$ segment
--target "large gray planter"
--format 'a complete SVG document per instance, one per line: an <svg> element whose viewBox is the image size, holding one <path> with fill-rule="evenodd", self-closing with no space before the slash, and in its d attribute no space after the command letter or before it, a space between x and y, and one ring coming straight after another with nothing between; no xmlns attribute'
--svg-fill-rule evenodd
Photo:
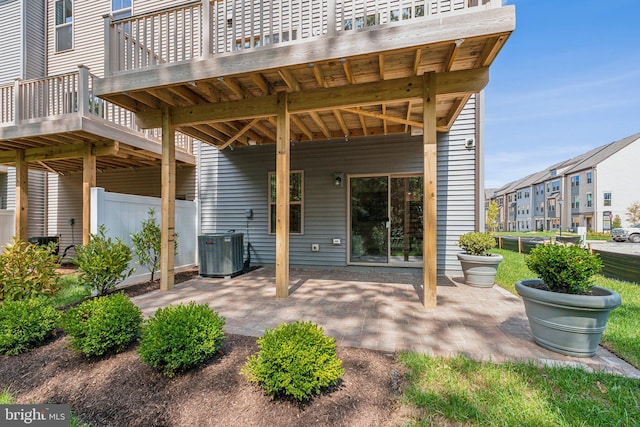
<svg viewBox="0 0 640 427"><path fill-rule="evenodd" d="M458 253L457 255L462 267L465 280L465 284L475 287L482 287L486 288L494 286L498 266L502 262L503 258L500 254L494 254L487 256L470 255L465 253Z"/></svg>
<svg viewBox="0 0 640 427"><path fill-rule="evenodd" d="M527 316L528 316L532 335L535 342L543 347L562 354L580 357L590 357L595 355L610 312L621 304L621 299L619 294L612 290L599 287L593 287L593 295L576 295L552 292L526 286L533 284L541 284L542 280L536 279L517 281L515 286L518 293L523 299Z"/></svg>

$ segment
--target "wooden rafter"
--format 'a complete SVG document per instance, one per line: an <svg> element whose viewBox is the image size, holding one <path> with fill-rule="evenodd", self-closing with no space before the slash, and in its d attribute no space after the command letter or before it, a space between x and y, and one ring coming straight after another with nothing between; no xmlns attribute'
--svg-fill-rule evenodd
<svg viewBox="0 0 640 427"><path fill-rule="evenodd" d="M421 64L422 49L418 48L419 49L416 49L414 60L413 75L417 76L419 72L420 62Z"/></svg>
<svg viewBox="0 0 640 427"><path fill-rule="evenodd" d="M248 98L252 97L249 91L243 87L241 83L235 78L231 77L223 78L219 79L220 82L227 87L240 98Z"/></svg>
<svg viewBox="0 0 640 427"><path fill-rule="evenodd" d="M406 119L409 120L410 120L411 116L413 100L408 100L407 103L407 110ZM408 132L409 130L409 123L405 124L405 132Z"/></svg>
<svg viewBox="0 0 640 427"><path fill-rule="evenodd" d="M349 130L340 111L335 109L332 111L341 129L341 130L345 137L349 135Z"/></svg>
<svg viewBox="0 0 640 427"><path fill-rule="evenodd" d="M262 73L253 73L255 74L251 74L251 78L254 83L258 87L260 88L264 95L267 95L272 94L273 90L270 83L267 80L263 75Z"/></svg>
<svg viewBox="0 0 640 427"><path fill-rule="evenodd" d="M290 90L294 92L298 92L302 89L300 85L291 71L287 69L278 69L278 73Z"/></svg>
<svg viewBox="0 0 640 427"><path fill-rule="evenodd" d="M295 115L291 115L290 117L291 121L297 127L305 134L309 140L313 140L313 133L308 127L299 117Z"/></svg>
<svg viewBox="0 0 640 427"><path fill-rule="evenodd" d="M479 66L486 67L490 65L493 61L504 44L508 38L508 35L501 35L487 40L485 47L482 52L478 59Z"/></svg>
<svg viewBox="0 0 640 427"><path fill-rule="evenodd" d="M345 74L345 76L349 84L353 84L355 83L353 73L350 62L348 58L343 58L342 57L341 62L343 66L343 70Z"/></svg>
<svg viewBox="0 0 640 427"><path fill-rule="evenodd" d="M241 129L234 135L223 144L218 147L221 152L224 149L229 146L239 138L250 130L254 125L260 121L260 119L254 119L246 125Z"/></svg>
<svg viewBox="0 0 640 427"><path fill-rule="evenodd" d="M446 130L449 130L469 99L471 95L466 95L458 98L454 101L454 105L450 110L449 115L445 119L443 124L442 122L442 127L446 128Z"/></svg>
<svg viewBox="0 0 640 427"><path fill-rule="evenodd" d="M385 69L384 58L384 54L379 54L378 57L378 62L379 74L380 80L385 80Z"/></svg>
<svg viewBox="0 0 640 427"><path fill-rule="evenodd" d="M443 70L447 72L452 70L452 67L458 53L460 47L464 41L464 39L458 39L454 41L454 42L451 46L449 52L445 61L445 66Z"/></svg>
<svg viewBox="0 0 640 427"><path fill-rule="evenodd" d="M387 120L393 122L422 128L423 124L421 122L410 120L404 118L387 115L370 111L357 108L342 108L341 111L349 112L349 113L361 115L379 119L384 121Z"/></svg>
<svg viewBox="0 0 640 427"><path fill-rule="evenodd" d="M323 74L321 68L319 64L312 63L308 65L312 70L314 76L317 82L320 87L328 87L327 83Z"/></svg>
<svg viewBox="0 0 640 427"><path fill-rule="evenodd" d="M331 135L330 131L318 113L314 111L309 112L309 114L312 119L321 130L324 135L327 139L331 137Z"/></svg>

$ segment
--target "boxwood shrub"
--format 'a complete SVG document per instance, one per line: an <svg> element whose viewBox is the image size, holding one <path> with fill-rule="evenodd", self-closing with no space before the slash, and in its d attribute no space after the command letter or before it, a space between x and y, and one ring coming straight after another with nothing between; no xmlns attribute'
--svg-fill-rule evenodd
<svg viewBox="0 0 640 427"><path fill-rule="evenodd" d="M176 372L189 369L209 359L220 347L225 338L223 327L225 323L225 319L205 304L196 305L194 301L186 305L170 306L158 309L155 315L146 321L142 331L142 338L138 352L143 363L162 370L164 374L170 377L174 376Z"/></svg>
<svg viewBox="0 0 640 427"><path fill-rule="evenodd" d="M44 298L32 298L21 300L7 300L0 304L0 353L10 355L16 355L40 344L55 332L61 313L56 309Z"/></svg>
<svg viewBox="0 0 640 427"><path fill-rule="evenodd" d="M70 338L71 347L76 351L89 356L100 356L105 354L118 352L123 350L140 336L142 321L142 314L139 308L133 304L129 298L119 292L85 301L76 307L69 310L63 315L61 323L64 330Z"/></svg>
<svg viewBox="0 0 640 427"><path fill-rule="evenodd" d="M322 328L310 322L299 321L288 324L282 323L274 329L265 331L265 334L256 341L260 349L256 354L249 356L247 362L241 369L241 373L247 377L250 382L260 385L265 393L273 398L282 396L291 397L300 401L307 400L325 388L336 384L344 373L341 360L337 357L335 341L332 337L325 336Z"/></svg>

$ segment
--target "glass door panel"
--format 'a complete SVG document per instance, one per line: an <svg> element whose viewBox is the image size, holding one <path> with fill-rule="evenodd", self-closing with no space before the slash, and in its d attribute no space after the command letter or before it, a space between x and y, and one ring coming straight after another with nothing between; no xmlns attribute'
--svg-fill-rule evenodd
<svg viewBox="0 0 640 427"><path fill-rule="evenodd" d="M350 179L351 210L350 255L350 261L358 263L388 263L388 229L390 224L388 211L389 189L389 179L386 175L381 177L354 177Z"/></svg>
<svg viewBox="0 0 640 427"><path fill-rule="evenodd" d="M423 180L421 176L409 176L407 177L392 177L390 188L390 261L394 263L422 262L423 258Z"/></svg>

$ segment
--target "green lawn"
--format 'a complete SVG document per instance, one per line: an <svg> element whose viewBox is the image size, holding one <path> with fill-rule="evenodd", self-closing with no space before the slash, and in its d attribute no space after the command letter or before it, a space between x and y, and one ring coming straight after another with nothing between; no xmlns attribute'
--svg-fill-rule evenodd
<svg viewBox="0 0 640 427"><path fill-rule="evenodd" d="M529 232L495 232L491 234L495 236L510 237L526 237L530 238L537 237L542 237L547 239L551 239L559 236L559 233L554 231L536 232L533 231ZM602 240L607 241L611 240L610 236L605 233L597 233L587 232L587 240ZM561 236L578 236L578 234L565 231L563 231Z"/></svg>
<svg viewBox="0 0 640 427"><path fill-rule="evenodd" d="M77 274L66 274L61 277L62 287L58 293L52 297L52 304L57 307L81 301L91 295L91 289L79 282Z"/></svg>
<svg viewBox="0 0 640 427"><path fill-rule="evenodd" d="M598 286L613 289L621 295L622 305L611 312L602 340L603 345L633 365L640 368L640 285L607 278L598 274L593 282ZM537 277L526 266L524 262L526 255L506 250L492 250L505 258L498 269L496 283L500 286L515 294L515 282L522 279Z"/></svg>
<svg viewBox="0 0 640 427"><path fill-rule="evenodd" d="M411 353L402 353L398 358L408 369L408 385L404 391L401 399L412 419L411 425L420 426L438 425L543 427L550 426L640 426L640 381L602 372L590 373L580 368L554 367L537 367L532 364L516 363L493 364L473 361L463 356L453 358L433 357Z"/></svg>

